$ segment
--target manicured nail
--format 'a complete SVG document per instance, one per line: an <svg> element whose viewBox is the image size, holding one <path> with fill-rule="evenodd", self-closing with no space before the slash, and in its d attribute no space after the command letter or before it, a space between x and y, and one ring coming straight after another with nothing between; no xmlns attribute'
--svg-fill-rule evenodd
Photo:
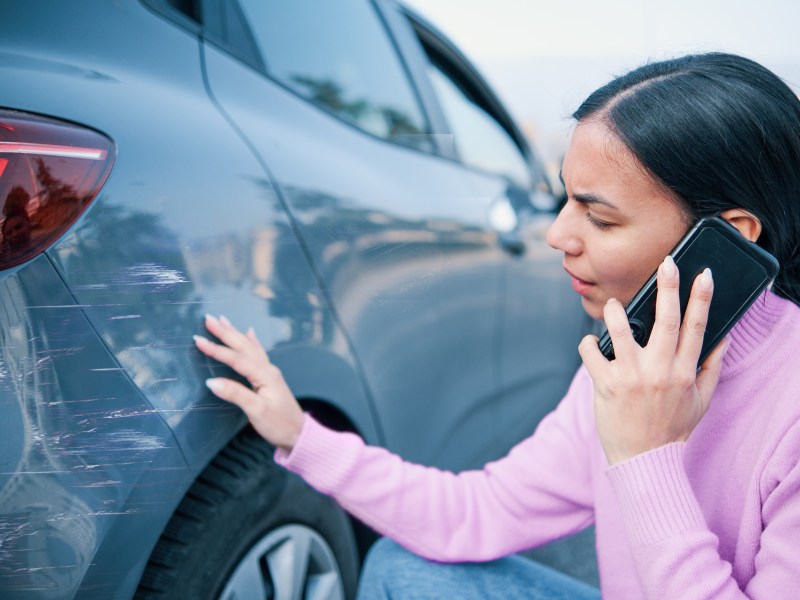
<svg viewBox="0 0 800 600"><path fill-rule="evenodd" d="M216 322L217 322L217 319L212 315L208 313L205 314L205 318L207 321Z"/></svg>
<svg viewBox="0 0 800 600"><path fill-rule="evenodd" d="M698 284L702 288L700 289L709 290L713 287L713 279L711 271L708 267L702 273L699 278Z"/></svg>
<svg viewBox="0 0 800 600"><path fill-rule="evenodd" d="M612 297L607 300L607 305L609 305L616 302L618 301L616 299Z"/></svg>
<svg viewBox="0 0 800 600"><path fill-rule="evenodd" d="M220 315L219 318L220 321L225 325L230 326L231 324L231 323L224 315Z"/></svg>
<svg viewBox="0 0 800 600"><path fill-rule="evenodd" d="M202 336L198 335L192 335L193 338L196 343L202 343L206 342L210 341L206 338Z"/></svg>
<svg viewBox="0 0 800 600"><path fill-rule="evenodd" d="M217 393L221 392L224 387L224 383L218 379L214 378L210 378L205 380L205 384L212 392Z"/></svg>
<svg viewBox="0 0 800 600"><path fill-rule="evenodd" d="M668 277L674 277L677 273L677 268L673 259L671 255L667 255L664 260L663 265L663 274Z"/></svg>

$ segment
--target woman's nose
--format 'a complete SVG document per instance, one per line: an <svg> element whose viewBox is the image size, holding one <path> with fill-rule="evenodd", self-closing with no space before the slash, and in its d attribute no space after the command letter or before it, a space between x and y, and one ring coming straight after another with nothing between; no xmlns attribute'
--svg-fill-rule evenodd
<svg viewBox="0 0 800 600"><path fill-rule="evenodd" d="M582 244L578 236L579 229L576 226L573 204L574 206L574 201L567 201L548 230L546 236L546 241L550 246L567 254L574 255L581 253Z"/></svg>

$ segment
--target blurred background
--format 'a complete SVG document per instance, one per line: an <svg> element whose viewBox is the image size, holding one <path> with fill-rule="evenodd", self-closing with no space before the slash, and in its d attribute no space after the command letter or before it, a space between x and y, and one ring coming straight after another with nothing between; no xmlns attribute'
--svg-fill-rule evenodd
<svg viewBox="0 0 800 600"><path fill-rule="evenodd" d="M672 0L666 3L647 0L568 0L560 2L534 2L522 0L404 0L407 4L436 25L464 51L499 94L505 105L522 126L529 139L540 151L551 173L557 173L571 127L570 114L590 92L613 77L645 62L695 51L726 51L744 55L765 65L784 79L800 95L800 3L795 0Z"/></svg>

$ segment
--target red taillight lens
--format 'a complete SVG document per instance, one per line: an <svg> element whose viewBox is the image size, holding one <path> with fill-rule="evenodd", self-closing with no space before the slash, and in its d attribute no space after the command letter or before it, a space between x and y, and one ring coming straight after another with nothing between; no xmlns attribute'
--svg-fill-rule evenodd
<svg viewBox="0 0 800 600"><path fill-rule="evenodd" d="M114 161L114 147L112 141L95 131L51 119L19 112L0 110L0 269L8 268L28 260L43 251L62 235L87 207L99 191L109 173Z"/></svg>

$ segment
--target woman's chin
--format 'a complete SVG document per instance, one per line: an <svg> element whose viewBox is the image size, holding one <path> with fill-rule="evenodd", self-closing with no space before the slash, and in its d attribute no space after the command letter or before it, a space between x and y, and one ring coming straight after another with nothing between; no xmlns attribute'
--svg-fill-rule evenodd
<svg viewBox="0 0 800 600"><path fill-rule="evenodd" d="M605 304L605 301L599 301L586 296L582 296L581 300L583 308L589 316L596 320L603 320L603 308Z"/></svg>

